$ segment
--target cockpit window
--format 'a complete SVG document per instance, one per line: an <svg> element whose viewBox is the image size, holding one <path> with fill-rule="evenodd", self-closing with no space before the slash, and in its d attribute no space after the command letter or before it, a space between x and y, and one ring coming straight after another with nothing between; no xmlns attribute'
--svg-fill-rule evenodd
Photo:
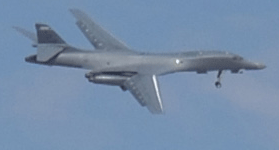
<svg viewBox="0 0 279 150"><path fill-rule="evenodd" d="M231 59L235 60L239 60L237 61L243 60L243 58L239 56L235 56Z"/></svg>

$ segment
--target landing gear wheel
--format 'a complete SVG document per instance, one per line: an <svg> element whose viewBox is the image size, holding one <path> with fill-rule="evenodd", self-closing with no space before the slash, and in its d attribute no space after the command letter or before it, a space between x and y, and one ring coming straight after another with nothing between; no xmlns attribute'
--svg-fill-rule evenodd
<svg viewBox="0 0 279 150"><path fill-rule="evenodd" d="M221 88L222 86L222 84L218 81L216 81L215 84L216 88Z"/></svg>

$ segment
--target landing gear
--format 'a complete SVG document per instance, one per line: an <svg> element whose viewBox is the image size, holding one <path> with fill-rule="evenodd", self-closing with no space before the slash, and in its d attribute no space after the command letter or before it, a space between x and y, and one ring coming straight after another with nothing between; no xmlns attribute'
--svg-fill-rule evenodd
<svg viewBox="0 0 279 150"><path fill-rule="evenodd" d="M216 81L215 84L216 88L221 88L222 84L218 81Z"/></svg>
<svg viewBox="0 0 279 150"><path fill-rule="evenodd" d="M216 88L221 88L222 84L221 83L221 78L222 70L219 70L218 73L217 77L217 81L215 83Z"/></svg>

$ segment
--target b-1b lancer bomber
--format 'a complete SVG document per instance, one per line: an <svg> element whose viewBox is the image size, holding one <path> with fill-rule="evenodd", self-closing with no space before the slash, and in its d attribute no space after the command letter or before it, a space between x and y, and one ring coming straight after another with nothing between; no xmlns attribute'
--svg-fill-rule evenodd
<svg viewBox="0 0 279 150"><path fill-rule="evenodd" d="M229 70L233 73L239 73L243 70L255 70L264 69L265 65L261 63L251 62L244 59L241 56L227 52L219 51L191 51L180 53L159 54L145 53L135 51L114 37L93 21L90 17L80 10L74 9L69 10L77 20L76 24L89 41L95 47L94 51L88 51L76 48L67 44L52 28L45 24L37 23L35 26L38 34L36 34L19 27L13 27L18 31L30 39L34 42L33 47L37 47L37 53L25 58L26 62L44 65L55 66L76 67L91 70L84 75L89 81L98 84L110 85L119 87L124 91L129 91L142 106L146 106L151 113L156 114L161 114L164 112L157 76L178 72L189 72L206 73L209 71L217 71L218 73L215 85L217 88L221 88L221 75L224 70Z"/></svg>

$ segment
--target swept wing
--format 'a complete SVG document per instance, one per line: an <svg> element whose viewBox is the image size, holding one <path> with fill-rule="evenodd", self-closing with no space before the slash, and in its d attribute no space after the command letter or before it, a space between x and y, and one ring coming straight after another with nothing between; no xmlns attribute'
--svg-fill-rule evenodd
<svg viewBox="0 0 279 150"><path fill-rule="evenodd" d="M37 37L35 33L32 32L27 30L20 27L14 26L13 28L20 33L26 37L33 41L33 47L36 47L38 43L37 41Z"/></svg>
<svg viewBox="0 0 279 150"><path fill-rule="evenodd" d="M125 88L129 90L131 93L137 100L142 106L146 106L151 113L156 114L162 114L163 112L163 106L160 93L159 87L156 75L142 75L138 74L128 79L124 84Z"/></svg>
<svg viewBox="0 0 279 150"><path fill-rule="evenodd" d="M70 9L70 11L77 20L76 24L83 33L94 47L98 50L110 50L127 51L131 51L124 43L118 40L112 35L108 32L104 30L101 26L97 24L86 14L80 10L76 9Z"/></svg>

